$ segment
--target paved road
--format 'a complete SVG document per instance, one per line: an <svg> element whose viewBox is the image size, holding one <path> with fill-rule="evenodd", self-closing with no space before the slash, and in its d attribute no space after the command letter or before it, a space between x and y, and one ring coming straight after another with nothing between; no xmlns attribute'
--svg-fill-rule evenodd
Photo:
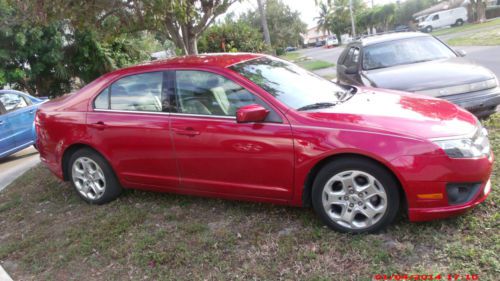
<svg viewBox="0 0 500 281"><path fill-rule="evenodd" d="M0 191L4 189L8 185L18 177L31 168L40 162L38 152L34 148L30 147L1 160L0 158Z"/></svg>
<svg viewBox="0 0 500 281"><path fill-rule="evenodd" d="M500 78L500 46L466 46L462 47L453 47L456 49L461 49L467 52L466 58L472 61L488 68L494 72L496 76ZM303 49L299 51L302 54L311 58L336 63L344 47L340 47L329 49L323 48L313 48ZM335 67L322 70L316 71L317 74L322 75L330 75L335 73Z"/></svg>

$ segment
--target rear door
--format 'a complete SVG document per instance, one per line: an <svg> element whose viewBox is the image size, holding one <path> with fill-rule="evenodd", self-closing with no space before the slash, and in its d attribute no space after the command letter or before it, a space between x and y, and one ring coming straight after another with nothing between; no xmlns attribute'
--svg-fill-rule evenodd
<svg viewBox="0 0 500 281"><path fill-rule="evenodd" d="M6 109L4 107L2 102L0 100L0 158L9 155L11 150L12 151L15 147L15 143L13 139L13 135L12 131L10 127L10 123L8 122Z"/></svg>
<svg viewBox="0 0 500 281"><path fill-rule="evenodd" d="M177 187L179 183L177 167L169 131L170 121L168 100L166 100L169 91L173 91L173 81L170 77L171 72L156 71L135 74L122 77L101 92L93 102L93 109L87 113L87 125L91 138L90 143L96 144L98 150L108 158L123 184L129 187L156 189L160 190Z"/></svg>

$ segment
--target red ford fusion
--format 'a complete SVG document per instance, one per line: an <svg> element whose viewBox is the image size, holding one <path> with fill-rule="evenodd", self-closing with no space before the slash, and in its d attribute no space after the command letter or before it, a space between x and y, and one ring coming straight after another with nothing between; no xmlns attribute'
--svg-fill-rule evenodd
<svg viewBox="0 0 500 281"><path fill-rule="evenodd" d="M260 54L215 54L180 57L126 68L102 76L76 93L45 103L37 112L36 123L41 160L59 178L71 182L79 196L89 203L102 204L117 198L123 190L128 188L302 206L312 206L322 221L332 229L350 233L374 232L388 226L399 213L407 213L410 221L424 221L462 213L485 200L489 193L493 158L486 131L472 114L446 101L402 92L359 87L337 85L286 61Z"/></svg>

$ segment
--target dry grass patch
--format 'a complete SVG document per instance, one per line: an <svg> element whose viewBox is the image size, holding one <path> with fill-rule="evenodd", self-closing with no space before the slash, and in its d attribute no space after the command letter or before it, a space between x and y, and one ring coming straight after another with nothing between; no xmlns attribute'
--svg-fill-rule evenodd
<svg viewBox="0 0 500 281"><path fill-rule="evenodd" d="M496 280L500 271L498 255L500 250L498 174L500 170L497 164L494 173L492 194L486 202L471 212L461 217L429 223L412 224L403 219L379 235L345 235L328 230L319 221L311 210L271 205L228 201L148 192L128 191L116 201L103 206L89 205L80 200L68 184L60 182L46 169L41 166L34 168L0 194L0 262L15 280L114 280L133 279L176 280L236 280L241 279L276 280L371 280L375 274L408 273L418 274L449 273L479 274L481 280ZM485 122L490 128L492 143L496 151L500 151L500 114Z"/></svg>

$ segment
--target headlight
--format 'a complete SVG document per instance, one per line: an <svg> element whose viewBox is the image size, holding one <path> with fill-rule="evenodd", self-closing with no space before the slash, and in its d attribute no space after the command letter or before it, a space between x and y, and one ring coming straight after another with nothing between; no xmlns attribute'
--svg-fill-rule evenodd
<svg viewBox="0 0 500 281"><path fill-rule="evenodd" d="M434 97L445 96L464 93L473 92L493 88L497 87L498 83L496 78L486 80L482 81L468 84L459 85L447 87L439 88L417 91L414 93L424 94L429 95Z"/></svg>
<svg viewBox="0 0 500 281"><path fill-rule="evenodd" d="M443 149L448 156L452 158L474 158L486 156L489 156L490 152L490 144L487 135L487 130L479 126L473 136L469 137L455 139L451 139L433 140L433 142Z"/></svg>

